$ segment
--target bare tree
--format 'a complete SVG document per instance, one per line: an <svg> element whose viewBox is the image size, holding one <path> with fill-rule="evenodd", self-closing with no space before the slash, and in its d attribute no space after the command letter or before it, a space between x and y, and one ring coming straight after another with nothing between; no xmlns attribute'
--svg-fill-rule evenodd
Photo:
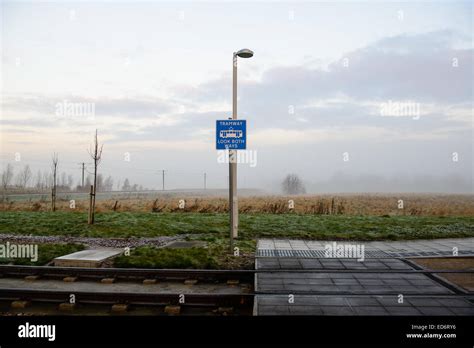
<svg viewBox="0 0 474 348"><path fill-rule="evenodd" d="M282 183L282 188L284 193L287 194L291 195L298 194L302 194L306 193L306 191L303 183L301 179L295 174L288 174L285 178Z"/></svg>
<svg viewBox="0 0 474 348"><path fill-rule="evenodd" d="M32 173L30 168L29 165L25 165L24 169L19 173L19 186L22 188L26 188L32 176Z"/></svg>
<svg viewBox="0 0 474 348"><path fill-rule="evenodd" d="M4 193L5 193L8 187L11 183L14 173L14 169L12 165L9 163L3 171L1 176L1 180L2 186Z"/></svg>
<svg viewBox="0 0 474 348"><path fill-rule="evenodd" d="M84 185L86 188L92 185L92 182L90 176L87 176L86 178L85 185Z"/></svg>
<svg viewBox="0 0 474 348"><path fill-rule="evenodd" d="M74 183L73 177L72 175L68 175L67 182L67 186L68 190L72 190L73 188L73 181Z"/></svg>
<svg viewBox="0 0 474 348"><path fill-rule="evenodd" d="M58 155L57 153L53 153L52 160L52 176L53 178L51 195L52 199L51 203L52 207L51 206L53 213L56 209L56 199L57 179L57 171L59 160Z"/></svg>
<svg viewBox="0 0 474 348"><path fill-rule="evenodd" d="M48 190L52 181L50 178L51 174L46 171L43 172L42 185L42 189L47 190Z"/></svg>
<svg viewBox="0 0 474 348"><path fill-rule="evenodd" d="M21 178L21 172L20 172L16 174L15 185L13 185L17 188L21 188L22 181Z"/></svg>
<svg viewBox="0 0 474 348"><path fill-rule="evenodd" d="M130 183L128 178L126 178L123 185L121 190L124 191L130 191L131 189Z"/></svg>
<svg viewBox="0 0 474 348"><path fill-rule="evenodd" d="M107 191L112 191L113 189L113 180L111 176L108 176L104 182L104 190Z"/></svg>
<svg viewBox="0 0 474 348"><path fill-rule="evenodd" d="M98 174L97 177L97 191L100 192L104 191L104 180L102 174Z"/></svg>
<svg viewBox="0 0 474 348"><path fill-rule="evenodd" d="M64 172L61 173L60 186L64 189L66 187L67 183L67 174Z"/></svg>
<svg viewBox="0 0 474 348"><path fill-rule="evenodd" d="M93 224L95 216L95 204L97 188L97 172L98 164L100 163L102 154L103 145L99 145L98 139L97 128L96 130L93 147L89 151L89 153L94 162L94 183L91 192L90 208L89 213L88 224Z"/></svg>
<svg viewBox="0 0 474 348"><path fill-rule="evenodd" d="M40 170L38 170L35 181L35 187L37 190L41 190L42 188L42 174Z"/></svg>

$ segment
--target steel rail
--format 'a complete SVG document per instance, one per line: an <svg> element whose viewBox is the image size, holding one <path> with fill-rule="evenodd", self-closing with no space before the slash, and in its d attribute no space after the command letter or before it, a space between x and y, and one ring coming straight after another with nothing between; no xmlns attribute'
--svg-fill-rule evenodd
<svg viewBox="0 0 474 348"><path fill-rule="evenodd" d="M126 268L93 268L71 267L33 266L4 265L0 265L0 274L4 276L9 275L15 275L19 276L26 275L35 275L47 277L57 277L74 276L82 278L102 278L106 277L121 278L135 278L144 279L149 278L153 279L180 280L192 279L205 281L208 280L220 281L227 280L236 280L248 282L253 282L254 270L212 270L190 269L148 269Z"/></svg>
<svg viewBox="0 0 474 348"><path fill-rule="evenodd" d="M253 306L253 294L238 294L188 293L184 294L184 303L180 303L180 293L148 293L126 292L67 291L63 290L38 289L0 288L0 299L5 300L24 300L42 302L63 302L68 303L72 292L75 296L76 303L108 303L113 304L117 303L151 305L169 305L192 306Z"/></svg>
<svg viewBox="0 0 474 348"><path fill-rule="evenodd" d="M321 268L292 269L284 268L263 268L256 270L213 270L191 269L143 269L121 268L93 268L71 267L31 266L5 265L0 265L0 274L4 276L7 275L18 275L16 276L31 275L57 277L74 276L86 278L99 278L103 277L126 278L139 278L172 279L181 280L185 279L208 280L225 280L234 279L248 281L252 282L254 274L259 273L364 273L458 273L465 274L474 273L474 270L437 270L420 268L408 269L361 269Z"/></svg>

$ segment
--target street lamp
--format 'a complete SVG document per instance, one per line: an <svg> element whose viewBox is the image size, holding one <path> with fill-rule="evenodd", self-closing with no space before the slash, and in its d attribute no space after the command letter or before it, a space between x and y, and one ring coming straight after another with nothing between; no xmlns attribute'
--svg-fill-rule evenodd
<svg viewBox="0 0 474 348"><path fill-rule="evenodd" d="M250 58L252 57L254 53L249 49L242 49L235 53L235 54L240 57L243 58Z"/></svg>
<svg viewBox="0 0 474 348"><path fill-rule="evenodd" d="M238 237L238 212L237 189L237 150L229 150L229 196L230 218L230 230L231 252L233 248L233 239ZM249 49L242 49L233 53L233 88L232 111L232 119L237 120L237 58L251 58L254 53Z"/></svg>

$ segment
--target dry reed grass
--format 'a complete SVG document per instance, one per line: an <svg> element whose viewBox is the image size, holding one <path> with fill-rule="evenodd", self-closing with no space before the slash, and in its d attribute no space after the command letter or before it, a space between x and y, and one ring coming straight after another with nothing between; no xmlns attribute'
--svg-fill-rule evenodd
<svg viewBox="0 0 474 348"><path fill-rule="evenodd" d="M474 216L474 195L405 194L346 194L344 195L320 195L243 197L239 199L239 212L244 213L261 213L278 214L289 213L327 215L409 215L432 216ZM189 196L181 198L162 197L153 200L146 199L97 200L97 212L186 212L209 213L224 213L228 211L228 199L223 197L196 197ZM50 211L50 202L6 202L0 203L0 211ZM88 207L88 200L76 200L74 211L86 212ZM61 200L56 203L58 211L71 211L70 202L66 200ZM399 210L398 206L399 200L403 200L404 208ZM185 201L184 209L179 207L180 199ZM290 208L290 201L294 201L294 208Z"/></svg>

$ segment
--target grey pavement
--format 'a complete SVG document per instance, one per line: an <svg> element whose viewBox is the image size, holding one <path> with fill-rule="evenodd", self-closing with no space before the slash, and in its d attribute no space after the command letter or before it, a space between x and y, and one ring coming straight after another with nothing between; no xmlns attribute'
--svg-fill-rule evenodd
<svg viewBox="0 0 474 348"><path fill-rule="evenodd" d="M354 316L379 315L387 316L414 315L440 315L455 316L474 315L474 306L469 300L473 301L474 297L469 298L450 296L404 296L403 303L399 303L399 298L395 295L389 296L385 295L381 296L374 295L360 297L362 296L338 295L331 296L323 295L319 296L313 295L295 295L293 304L288 303L289 299L288 295L258 295L255 297L254 310L254 314L259 315L346 315Z"/></svg>
<svg viewBox="0 0 474 348"><path fill-rule="evenodd" d="M327 294L331 293L338 294L416 294L422 295L433 294L454 294L454 292L425 275L421 273L398 273L394 272L386 273L326 273L266 272L264 273L258 273L255 289L256 293L298 293Z"/></svg>
<svg viewBox="0 0 474 348"><path fill-rule="evenodd" d="M296 257L292 258L280 257L261 257L256 259L256 269L263 270L267 269L271 270L280 269L325 269L329 270L333 269L352 270L412 270L413 268L401 260L391 258L375 259L367 259L362 262L352 259L335 258L331 259L319 258L304 258Z"/></svg>
<svg viewBox="0 0 474 348"><path fill-rule="evenodd" d="M283 239L267 239L259 240L257 246L255 292L254 315L348 315L352 316L375 315L431 315L474 315L474 294L462 293L425 273L418 272L403 259L408 257L433 256L452 256L453 248L457 248L459 256L474 255L474 238L463 239L453 239L382 242L337 241L337 245L363 243L365 250L365 259L359 261L355 258L328 258L324 253L325 246L333 241L310 241Z"/></svg>
<svg viewBox="0 0 474 348"><path fill-rule="evenodd" d="M453 248L456 248L460 255L474 255L474 238L450 238L448 239L420 240L398 241L316 241L285 239L260 239L257 244L257 256L261 257L266 256L264 252L273 251L281 251L279 257L284 257L284 251L293 251L300 252L297 256L304 257L305 255L304 251L324 251L326 246L335 242L340 245L347 244L356 244L363 245L366 253L373 254L375 258L384 256L376 253L384 253L389 257L430 256L436 256L437 252L448 256L453 254ZM318 257L317 253L312 255L308 252L308 257ZM294 257L295 253L288 253L288 257ZM273 253L268 256L276 256Z"/></svg>

